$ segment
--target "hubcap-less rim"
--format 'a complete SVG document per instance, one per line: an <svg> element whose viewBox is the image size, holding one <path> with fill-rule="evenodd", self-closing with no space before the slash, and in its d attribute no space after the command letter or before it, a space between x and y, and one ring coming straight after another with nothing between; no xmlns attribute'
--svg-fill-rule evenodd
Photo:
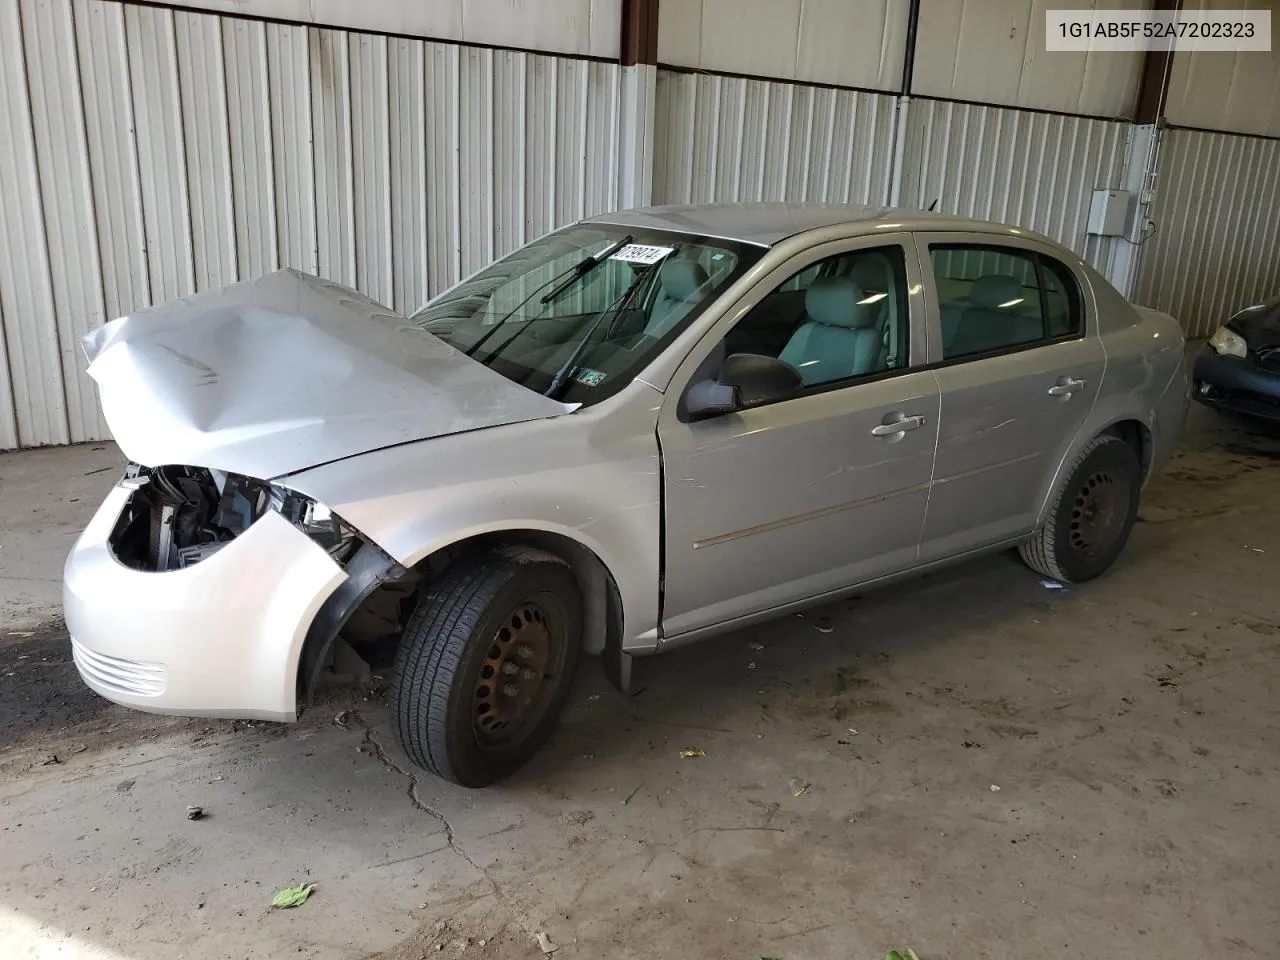
<svg viewBox="0 0 1280 960"><path fill-rule="evenodd" d="M518 739L541 720L545 714L555 687L555 680L563 666L565 649L562 633L563 617L557 617L559 604L548 594L539 594L514 606L491 640L477 677L473 698L473 726L477 740L484 747L499 747Z"/></svg>
<svg viewBox="0 0 1280 960"><path fill-rule="evenodd" d="M1121 532L1125 519L1129 493L1127 480L1108 471L1102 470L1093 472L1078 489L1071 512L1070 535L1071 545L1078 555L1089 557L1105 552L1113 546Z"/></svg>

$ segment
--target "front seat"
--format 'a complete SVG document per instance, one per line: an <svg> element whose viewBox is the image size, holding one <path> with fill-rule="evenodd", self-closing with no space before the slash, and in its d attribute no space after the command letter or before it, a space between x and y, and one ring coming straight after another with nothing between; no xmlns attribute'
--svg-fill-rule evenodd
<svg viewBox="0 0 1280 960"><path fill-rule="evenodd" d="M651 310L644 332L646 336L661 338L677 325L701 299L699 292L708 279L708 274L698 261L690 259L676 259L668 261L661 266L658 273L659 291Z"/></svg>
<svg viewBox="0 0 1280 960"><path fill-rule="evenodd" d="M778 358L796 366L806 384L829 382L870 373L879 370L883 348L883 335L875 326L877 315L859 303L865 296L861 288L844 276L816 279L805 294L805 307L809 320L797 329Z"/></svg>
<svg viewBox="0 0 1280 960"><path fill-rule="evenodd" d="M885 294L869 306L873 319L873 325L882 331L889 314L889 301L888 294L891 289L891 271L888 259L881 253L871 252L858 257L848 275L851 280L864 291L866 296Z"/></svg>

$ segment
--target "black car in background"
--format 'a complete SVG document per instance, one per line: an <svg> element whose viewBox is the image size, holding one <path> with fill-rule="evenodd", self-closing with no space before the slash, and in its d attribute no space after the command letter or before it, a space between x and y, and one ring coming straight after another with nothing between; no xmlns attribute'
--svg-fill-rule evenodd
<svg viewBox="0 0 1280 960"><path fill-rule="evenodd" d="M1193 397L1206 406L1280 422L1280 298L1270 302L1248 307L1238 312L1215 332L1196 360L1193 375Z"/></svg>

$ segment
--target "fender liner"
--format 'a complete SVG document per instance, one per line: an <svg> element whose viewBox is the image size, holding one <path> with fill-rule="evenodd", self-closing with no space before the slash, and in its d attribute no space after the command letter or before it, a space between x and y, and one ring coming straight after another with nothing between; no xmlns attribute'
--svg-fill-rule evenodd
<svg viewBox="0 0 1280 960"><path fill-rule="evenodd" d="M607 680L620 692L625 695L629 693L631 674L632 656L622 649L623 620L621 604L616 587L610 582L607 592L607 625L605 646L602 655L602 665Z"/></svg>
<svg viewBox="0 0 1280 960"><path fill-rule="evenodd" d="M300 702L309 701L337 636L350 617L368 597L383 583L402 577L409 571L373 543L366 540L347 564L348 579L334 591L320 608L307 631L299 665Z"/></svg>

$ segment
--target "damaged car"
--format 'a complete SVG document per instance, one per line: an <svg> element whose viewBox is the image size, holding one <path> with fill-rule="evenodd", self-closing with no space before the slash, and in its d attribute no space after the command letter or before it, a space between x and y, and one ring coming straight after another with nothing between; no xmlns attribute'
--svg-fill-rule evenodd
<svg viewBox="0 0 1280 960"><path fill-rule="evenodd" d="M1193 396L1202 404L1217 411L1273 422L1280 421L1280 299L1243 308L1236 313L1214 332L1197 357L1193 373Z"/></svg>
<svg viewBox="0 0 1280 960"><path fill-rule="evenodd" d="M990 551L1016 549L1035 572L1065 582L1087 582L1112 566L1130 534L1143 484L1173 455L1189 404L1181 329L1169 315L1130 305L1088 264L1063 246L1019 228L926 213L823 205L734 204L640 209L585 220L532 242L403 317L350 289L289 270L135 313L92 331L83 341L107 423L130 463L67 558L64 605L76 666L89 687L123 705L162 713L293 721L341 643L391 663L390 708L401 745L415 764L466 787L483 787L515 771L550 735L583 655L599 657L610 680L625 691L634 659Z"/></svg>

